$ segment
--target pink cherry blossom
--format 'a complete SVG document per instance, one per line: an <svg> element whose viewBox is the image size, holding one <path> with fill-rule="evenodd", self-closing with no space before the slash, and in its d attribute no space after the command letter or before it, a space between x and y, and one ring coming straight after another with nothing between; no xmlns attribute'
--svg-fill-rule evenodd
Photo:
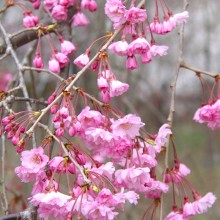
<svg viewBox="0 0 220 220"><path fill-rule="evenodd" d="M56 60L59 62L60 68L62 68L66 66L69 62L69 58L64 54L60 52L57 52L55 55Z"/></svg>
<svg viewBox="0 0 220 220"><path fill-rule="evenodd" d="M101 128L99 128L91 127L86 129L84 138L87 142L92 143L93 147L97 147L99 146L106 145L106 148L108 143L110 145L113 140L113 134L108 131L105 130Z"/></svg>
<svg viewBox="0 0 220 220"><path fill-rule="evenodd" d="M150 50L148 51L139 55L141 55L141 62L144 64L148 63L152 61L152 54Z"/></svg>
<svg viewBox="0 0 220 220"><path fill-rule="evenodd" d="M114 179L112 177L112 176L115 171L115 168L113 163L111 162L106 162L108 163L104 164L97 168L95 167L91 168L90 171L97 173L101 175L107 176L106 177L110 180Z"/></svg>
<svg viewBox="0 0 220 220"><path fill-rule="evenodd" d="M46 165L49 160L49 158L48 156L44 154L42 146L31 150L21 152L21 158L22 166L17 167L15 168L15 172L18 176L23 182L29 182L34 180L43 172Z"/></svg>
<svg viewBox="0 0 220 220"><path fill-rule="evenodd" d="M82 0L81 3L81 7L85 9L87 9L92 12L97 10L98 6L95 0Z"/></svg>
<svg viewBox="0 0 220 220"><path fill-rule="evenodd" d="M108 207L107 205L103 204L101 204L97 201L86 201L84 204L82 211L83 215L86 216L87 219L91 220L95 220L99 219L100 220L104 220L109 219L107 220L112 220L119 214L118 212L114 212L115 207Z"/></svg>
<svg viewBox="0 0 220 220"><path fill-rule="evenodd" d="M183 211L184 216L189 217L193 216L197 214L202 214L207 212L209 207L210 209L216 201L216 197L213 193L209 192L203 197L199 197L193 202L192 203L188 202L184 204Z"/></svg>
<svg viewBox="0 0 220 220"><path fill-rule="evenodd" d="M51 9L58 4L58 0L43 0L44 5L49 9Z"/></svg>
<svg viewBox="0 0 220 220"><path fill-rule="evenodd" d="M124 204L126 199L127 200L132 204L136 204L135 205L139 202L137 200L141 197L138 194L133 191L126 191L128 192L124 193L124 188L121 188L121 192L115 194L114 197L117 200L118 204Z"/></svg>
<svg viewBox="0 0 220 220"><path fill-rule="evenodd" d="M155 180L151 180L153 181L150 181L146 184L145 185L146 188L144 194L145 192L145 196L149 198L155 198L153 199L159 198L161 197L161 193L167 193L169 189L169 186L166 184L160 181Z"/></svg>
<svg viewBox="0 0 220 220"><path fill-rule="evenodd" d="M176 24L181 24L186 22L189 17L189 15L188 11L183 11L185 12L178 13L173 15L170 19L175 21Z"/></svg>
<svg viewBox="0 0 220 220"><path fill-rule="evenodd" d="M128 11L126 15L126 21L130 22L131 23L140 23L145 21L147 17L146 9L142 9L135 7L131 7Z"/></svg>
<svg viewBox="0 0 220 220"><path fill-rule="evenodd" d="M162 29L160 34L165 34L171 32L176 27L176 23L173 19L169 18L170 19L165 19L162 24Z"/></svg>
<svg viewBox="0 0 220 220"><path fill-rule="evenodd" d="M146 190L145 184L149 182L151 180L149 172L150 172L150 169L146 167L144 168L140 167L134 168L136 167L130 167L132 168L122 169L118 169L115 173L115 185L119 187L124 187L128 189L134 190L137 192L145 192Z"/></svg>
<svg viewBox="0 0 220 220"><path fill-rule="evenodd" d="M67 8L61 5L55 5L57 6L53 7L52 12L52 17L59 22L62 21L66 20L67 18Z"/></svg>
<svg viewBox="0 0 220 220"><path fill-rule="evenodd" d="M109 103L111 99L109 91L101 91L101 98L103 102L108 103Z"/></svg>
<svg viewBox="0 0 220 220"><path fill-rule="evenodd" d="M22 166L26 168L33 170L31 171L36 173L38 172L45 167L49 159L47 155L44 154L44 151L42 147L38 147L31 150L23 151L21 154L21 158Z"/></svg>
<svg viewBox="0 0 220 220"><path fill-rule="evenodd" d="M150 52L152 55L153 56L162 56L167 55L168 46L162 46L156 45L152 45L150 48Z"/></svg>
<svg viewBox="0 0 220 220"><path fill-rule="evenodd" d="M197 110L195 114L193 119L197 122L202 123L207 123L207 126L211 128L213 130L220 128L220 113L219 115L220 109L220 98L213 103L214 104L209 104L205 105Z"/></svg>
<svg viewBox="0 0 220 220"><path fill-rule="evenodd" d="M85 54L82 54L76 58L73 62L75 64L79 67L83 67L87 65L88 64L90 59L89 58L88 54L87 53L83 53Z"/></svg>
<svg viewBox="0 0 220 220"><path fill-rule="evenodd" d="M157 34L162 34L163 32L163 24L159 21L160 20L156 18L155 20L154 18L154 22L149 25L151 26L146 29L149 31L150 33L150 31Z"/></svg>
<svg viewBox="0 0 220 220"><path fill-rule="evenodd" d="M109 85L107 80L105 79L107 78L105 78L101 76L102 77L98 77L97 82L98 88L102 91L108 91L109 89Z"/></svg>
<svg viewBox="0 0 220 220"><path fill-rule="evenodd" d="M144 123L141 122L141 118L133 114L129 114L125 116L124 117L117 120L113 122L111 126L112 132L115 135L123 138L124 137L134 138L139 135L139 129L144 126Z"/></svg>
<svg viewBox="0 0 220 220"><path fill-rule="evenodd" d="M24 27L28 28L35 27L39 22L39 20L37 16L30 12L26 12L24 15L23 21Z"/></svg>
<svg viewBox="0 0 220 220"><path fill-rule="evenodd" d="M72 42L65 40L64 39L61 43L61 52L67 56L75 52L76 51L76 47L75 46Z"/></svg>
<svg viewBox="0 0 220 220"><path fill-rule="evenodd" d="M115 80L111 80L110 85L110 97L113 97L121 95L128 90L129 86L128 84L120 82L121 81Z"/></svg>
<svg viewBox="0 0 220 220"><path fill-rule="evenodd" d="M107 0L105 6L105 12L106 14L112 22L120 24L123 24L126 20L126 11L127 13L126 7L122 4L121 0Z"/></svg>
<svg viewBox="0 0 220 220"><path fill-rule="evenodd" d="M128 56L126 62L126 68L130 70L133 70L138 68L138 65L136 57L133 55L132 56Z"/></svg>
<svg viewBox="0 0 220 220"><path fill-rule="evenodd" d="M54 58L51 58L49 61L48 66L49 64L49 68L52 72L59 73L60 71L60 65L58 61Z"/></svg>
<svg viewBox="0 0 220 220"><path fill-rule="evenodd" d="M128 53L129 55L136 54L141 54L145 53L150 50L150 45L147 40L143 37L138 37L138 38L131 42L128 47Z"/></svg>
<svg viewBox="0 0 220 220"><path fill-rule="evenodd" d="M172 212L167 215L169 216L166 216L164 220L189 220L189 218L185 218L181 212L175 211L177 212L172 211Z"/></svg>
<svg viewBox="0 0 220 220"><path fill-rule="evenodd" d="M156 148L158 151L159 152L162 146L163 146L167 143L168 139L167 136L173 133L172 132L170 129L170 126L167 124L165 124L161 126L157 135L155 139L156 147Z"/></svg>
<svg viewBox="0 0 220 220"><path fill-rule="evenodd" d="M132 153L132 163L133 161L134 165L139 166L143 166L151 168L156 166L157 165L157 161L152 155L145 153L143 153L143 148L142 148L138 150L134 149ZM140 163L141 161L141 165Z"/></svg>
<svg viewBox="0 0 220 220"><path fill-rule="evenodd" d="M59 192L51 191L53 192L45 193L39 193L30 198L30 203L35 206L38 206L38 213L40 218L47 219L50 217L54 219L60 218L61 219L66 219L66 216L68 212L65 208L66 204L70 201L71 201L71 196L68 196Z"/></svg>
<svg viewBox="0 0 220 220"><path fill-rule="evenodd" d="M73 174L74 172L75 174L75 166L69 161L68 157L64 158L66 157L55 156L57 157L53 157L53 159L49 161L49 163L48 164L52 172L53 171L54 171L58 173L66 173L68 171Z"/></svg>
<svg viewBox="0 0 220 220"><path fill-rule="evenodd" d="M82 129L86 130L87 128L92 127L97 128L101 126L102 126L105 121L105 117L98 111L92 110L91 111L89 106L86 106L77 117L77 118L81 125Z"/></svg>
<svg viewBox="0 0 220 220"><path fill-rule="evenodd" d="M16 167L14 171L16 175L20 178L22 182L30 182L35 180L37 175L34 171L33 173L32 170L24 167L23 166L20 166Z"/></svg>
<svg viewBox="0 0 220 220"><path fill-rule="evenodd" d="M81 26L86 26L90 23L88 19L85 14L81 12L77 12L73 17L71 20L73 21L71 22L74 27Z"/></svg>
<svg viewBox="0 0 220 220"><path fill-rule="evenodd" d="M120 56L127 56L127 54L128 44L126 40L121 40L123 41L118 41L113 43L110 45L109 45L108 49Z"/></svg>

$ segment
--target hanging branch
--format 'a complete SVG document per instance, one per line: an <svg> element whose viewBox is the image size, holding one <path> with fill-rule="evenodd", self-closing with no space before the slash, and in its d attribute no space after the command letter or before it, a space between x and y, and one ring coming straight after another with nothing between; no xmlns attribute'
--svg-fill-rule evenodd
<svg viewBox="0 0 220 220"><path fill-rule="evenodd" d="M184 36L184 30L185 24L183 23L180 29L179 34L179 52L174 79L170 86L171 90L171 98L169 114L167 119L167 123L170 125L171 129L173 125L173 120L175 109L175 105L176 87L177 81L178 79L181 66L181 64L183 61L183 54ZM169 156L169 141L171 136L170 135L166 138L168 138L168 141L165 147L164 165L163 172L163 182L165 182L165 177L166 171L169 166L168 164ZM163 218L164 200L164 196L163 192L161 196L160 211L160 220L164 219ZM184 0L183 6L183 10L184 12L187 8L189 4L187 0Z"/></svg>

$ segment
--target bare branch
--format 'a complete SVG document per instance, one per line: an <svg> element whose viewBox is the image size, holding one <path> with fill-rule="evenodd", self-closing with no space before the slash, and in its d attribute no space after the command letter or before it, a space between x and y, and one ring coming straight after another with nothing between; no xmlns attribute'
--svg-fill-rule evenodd
<svg viewBox="0 0 220 220"><path fill-rule="evenodd" d="M180 63L180 67L183 68L190 70L196 73L197 74L201 74L214 78L219 78L220 76L220 74L216 74L206 71L193 67L190 66L183 61Z"/></svg>
<svg viewBox="0 0 220 220"><path fill-rule="evenodd" d="M3 209L5 214L8 214L8 202L6 193L5 178L5 159L6 159L5 154L6 150L5 147L5 136L3 133L1 137L2 142L2 146L1 148L2 152L1 161L1 166L2 170L1 175L1 183L2 189L1 196Z"/></svg>

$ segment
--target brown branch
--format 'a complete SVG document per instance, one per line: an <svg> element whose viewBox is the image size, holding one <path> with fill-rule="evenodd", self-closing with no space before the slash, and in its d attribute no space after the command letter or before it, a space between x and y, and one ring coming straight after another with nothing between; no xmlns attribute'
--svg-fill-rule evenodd
<svg viewBox="0 0 220 220"><path fill-rule="evenodd" d="M39 36L38 33L39 28L43 33L42 37L50 33L54 32L54 29L58 27L54 24L49 24L50 23L48 22L44 22L48 24L49 25L45 27L39 27L24 29L20 31L9 35L12 47L16 50L18 48L34 40L38 39ZM6 53L7 47L7 42L5 42L1 45L0 46L0 54L2 54ZM46 28L49 26L52 27L53 28Z"/></svg>
<svg viewBox="0 0 220 220"><path fill-rule="evenodd" d="M183 58L184 30L185 24L183 23L180 29L179 34L179 52L174 79L170 86L171 90L171 98L169 114L167 119L167 123L170 125L171 129L173 124L173 120L175 109L175 105L176 87L177 81L178 79L181 66L182 61L183 63ZM168 141L165 147L164 165L163 176L163 182L165 182L165 177L166 171L169 166L168 164L169 156L169 144L171 135L168 135ZM163 218L164 199L164 195L163 192L161 196L160 209L160 218L158 219L162 220ZM189 6L188 0L183 0L183 11L187 10L188 4Z"/></svg>
<svg viewBox="0 0 220 220"><path fill-rule="evenodd" d="M219 78L220 76L220 74L216 74L206 71L193 67L190 66L183 61L180 63L180 68L184 68L192 71L196 73L197 74L201 74L214 78Z"/></svg>
<svg viewBox="0 0 220 220"><path fill-rule="evenodd" d="M0 220L28 220L26 219L31 220L37 220L37 208L35 207L31 207L21 212L13 214L5 215L0 217Z"/></svg>
<svg viewBox="0 0 220 220"><path fill-rule="evenodd" d="M43 101L36 99L31 98L17 97L13 97L15 98L11 101L21 101L30 102L32 104L40 104L46 106L49 104L45 101Z"/></svg>
<svg viewBox="0 0 220 220"><path fill-rule="evenodd" d="M2 207L4 211L5 214L8 214L8 202L6 193L5 176L5 162L6 158L5 153L6 153L5 142L5 136L3 133L1 137L2 141L2 147L1 145L2 150L1 161L2 170L1 175L1 179L2 191L0 196L2 201Z"/></svg>

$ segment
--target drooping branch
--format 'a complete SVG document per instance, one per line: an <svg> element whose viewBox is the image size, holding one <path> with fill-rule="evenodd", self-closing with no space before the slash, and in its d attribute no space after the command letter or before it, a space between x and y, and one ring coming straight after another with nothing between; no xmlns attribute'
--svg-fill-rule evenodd
<svg viewBox="0 0 220 220"><path fill-rule="evenodd" d="M167 123L170 125L171 129L173 125L173 120L175 109L175 104L176 88L177 82L179 75L180 70L182 61L183 61L183 55L184 35L184 30L185 24L183 23L180 29L179 34L179 53L176 68L174 79L170 86L171 90L171 98L169 114L167 119ZM169 134L167 143L165 147L164 165L163 172L163 182L165 182L165 177L166 171L169 166L168 164L169 156L169 145L171 134L170 136ZM160 211L160 218L158 219L163 220L164 198L163 192L161 196ZM183 11L185 11L189 5L188 0L184 0L183 3Z"/></svg>

